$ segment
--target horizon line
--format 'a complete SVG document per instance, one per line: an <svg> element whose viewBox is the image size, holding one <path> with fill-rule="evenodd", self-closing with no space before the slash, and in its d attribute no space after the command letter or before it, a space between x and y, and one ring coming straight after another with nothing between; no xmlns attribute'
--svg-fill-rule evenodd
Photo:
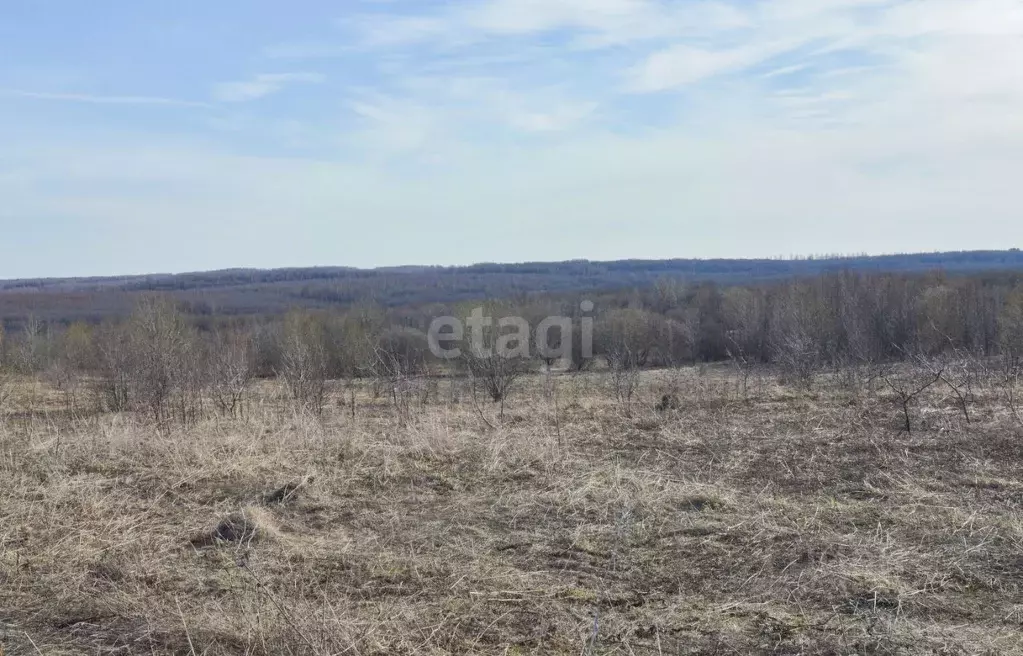
<svg viewBox="0 0 1023 656"><path fill-rule="evenodd" d="M269 272L292 271L343 270L362 272L387 272L400 274L402 269L431 269L454 270L488 266L515 266L572 264L585 263L597 265L623 263L718 262L785 262L818 261L822 262L858 259L878 259L907 256L950 255L1005 253L1020 253L1020 248L998 249L938 250L930 251L908 251L877 253L855 253L851 254L825 253L802 255L780 255L764 257L722 257L624 258L609 260L592 260L585 258L577 258L562 260L502 262L496 261L482 261L469 264L414 264L384 265L373 267L358 267L334 264L258 267L237 266L218 269L192 270L173 272L126 273L107 275L83 275L0 278L0 283L58 282L72 281L79 282L129 280L153 277L181 277L208 274L220 274L234 272Z"/></svg>

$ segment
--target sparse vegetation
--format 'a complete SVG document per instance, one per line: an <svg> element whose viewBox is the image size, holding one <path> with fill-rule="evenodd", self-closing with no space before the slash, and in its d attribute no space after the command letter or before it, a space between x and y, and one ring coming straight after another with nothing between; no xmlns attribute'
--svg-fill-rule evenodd
<svg viewBox="0 0 1023 656"><path fill-rule="evenodd" d="M511 322L483 332L483 346L498 344L523 356L508 360L453 336L465 355L457 363L436 359L416 321L367 306L343 315L294 311L279 320L199 323L165 298L146 298L126 321L98 326L41 324L0 338L0 642L6 654L601 654L1023 654L1023 526L1018 517L1023 461L1019 352L1015 350L1016 300L1010 293L979 316L964 310L998 295L979 284L839 276L762 288L721 290L661 284L654 295L596 311L595 356L580 364L578 342L563 361L515 341ZM560 308L576 318L580 302Z"/></svg>
<svg viewBox="0 0 1023 656"><path fill-rule="evenodd" d="M470 407L437 397L396 430L390 400L373 401L369 381L358 389L362 410L355 419L343 411L297 414L268 381L251 387L252 409L243 416L172 425L154 434L145 415L68 417L57 424L38 413L0 423L0 617L5 653L248 654L582 653L609 654L763 653L844 654L1019 653L1020 649L1023 530L1018 517L1023 441L1000 395L978 390L971 423L953 421L961 413L938 384L917 396L917 407L929 419L902 433L894 395L887 388L849 403L836 377L822 374L811 393L775 384L748 401L735 401L726 365L703 374L680 369L673 384L686 403L667 414L654 410L668 372L643 372L630 418L598 390L605 373L557 375L562 401L559 435L546 415L532 410L547 397L545 376L524 378L503 419L488 430ZM36 413L63 403L54 391L32 399Z"/></svg>

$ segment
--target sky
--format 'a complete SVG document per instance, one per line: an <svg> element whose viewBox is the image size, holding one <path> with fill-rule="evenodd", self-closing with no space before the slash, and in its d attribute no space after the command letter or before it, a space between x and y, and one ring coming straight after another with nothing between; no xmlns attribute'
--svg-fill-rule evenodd
<svg viewBox="0 0 1023 656"><path fill-rule="evenodd" d="M194 271L238 267L349 266L679 257L766 257L831 253L884 253L1023 247L1023 0L292 0L181 0L171 3L118 0L0 0L0 278Z"/></svg>

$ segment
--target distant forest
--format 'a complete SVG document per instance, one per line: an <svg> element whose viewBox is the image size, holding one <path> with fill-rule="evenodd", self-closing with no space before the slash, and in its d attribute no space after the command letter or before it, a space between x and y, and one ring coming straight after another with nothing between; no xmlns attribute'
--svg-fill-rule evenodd
<svg viewBox="0 0 1023 656"><path fill-rule="evenodd" d="M159 419L172 410L183 417L201 416L203 400L214 396L231 413L252 377L284 379L296 399L322 410L332 382L371 378L390 381L391 389L412 389L411 382L458 370L487 385L493 402L502 401L508 386L521 374L560 364L573 372L606 365L615 381L629 381L642 368L730 361L745 382L761 364L774 368L784 380L808 386L821 371L862 371L906 360L928 375L966 366L965 381L994 360L1014 380L1023 374L1023 258L1014 252L749 262L640 262L486 265L456 269L239 271L166 277L12 283L0 293L7 324L0 334L0 375L43 375L65 394L70 409L84 380L106 408L140 408ZM443 340L463 353L455 362L439 357L428 338L428 328L436 317L467 317L482 306L487 317L520 317L526 327L522 357L506 358L472 344L464 333ZM493 345L508 337L512 324L491 324L485 337ZM566 317L553 332L541 328L549 317Z"/></svg>
<svg viewBox="0 0 1023 656"><path fill-rule="evenodd" d="M199 273L93 278L17 280L0 281L0 321L9 333L18 332L30 318L50 324L93 323L129 315L141 297L157 294L177 301L186 313L202 317L274 317L295 309L341 310L370 304L391 311L488 299L537 299L543 297L647 290L666 281L691 284L708 283L724 286L747 286L840 272L917 274L939 271L951 276L1023 272L1023 252L1013 250L790 259L728 260L628 260L608 262L574 261L555 263L481 264L464 267L396 267L366 270L343 267L263 270L241 269Z"/></svg>

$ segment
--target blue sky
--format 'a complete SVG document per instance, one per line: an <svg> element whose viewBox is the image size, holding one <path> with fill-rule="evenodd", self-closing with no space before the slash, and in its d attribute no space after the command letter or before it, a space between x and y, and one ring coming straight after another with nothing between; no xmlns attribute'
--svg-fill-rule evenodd
<svg viewBox="0 0 1023 656"><path fill-rule="evenodd" d="M241 266L461 264L483 261L692 257L746 257L835 252L880 252L1020 246L1023 232L1023 0L434 0L149 2L45 0L3 0L0 20L0 278L201 270Z"/></svg>

